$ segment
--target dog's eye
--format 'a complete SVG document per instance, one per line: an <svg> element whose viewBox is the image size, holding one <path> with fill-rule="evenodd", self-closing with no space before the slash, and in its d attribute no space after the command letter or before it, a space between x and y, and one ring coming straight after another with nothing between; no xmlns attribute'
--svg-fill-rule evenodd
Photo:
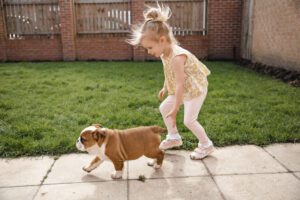
<svg viewBox="0 0 300 200"><path fill-rule="evenodd" d="M82 137L80 137L81 144L82 143L83 143L87 140Z"/></svg>

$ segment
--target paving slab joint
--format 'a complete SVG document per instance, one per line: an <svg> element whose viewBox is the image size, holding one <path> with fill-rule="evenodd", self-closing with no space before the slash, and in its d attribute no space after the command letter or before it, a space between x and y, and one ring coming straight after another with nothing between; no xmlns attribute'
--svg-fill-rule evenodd
<svg viewBox="0 0 300 200"><path fill-rule="evenodd" d="M34 200L39 192L41 187L45 181L52 170L53 167L57 160L58 160L59 156L55 156L53 162L50 167L47 171L46 174L41 181L41 183L40 183L38 188L32 199L33 200Z"/></svg>
<svg viewBox="0 0 300 200"><path fill-rule="evenodd" d="M289 169L280 161L275 157L277 156L275 156L263 147L261 148L268 154L277 162L285 169L288 171L286 172L293 173L293 171Z"/></svg>
<svg viewBox="0 0 300 200"><path fill-rule="evenodd" d="M218 190L222 198L222 199L226 200L225 196L221 190L219 186L214 178L214 177L210 170L209 169L209 168L202 159L201 161L205 167L208 173L210 178L212 179Z"/></svg>

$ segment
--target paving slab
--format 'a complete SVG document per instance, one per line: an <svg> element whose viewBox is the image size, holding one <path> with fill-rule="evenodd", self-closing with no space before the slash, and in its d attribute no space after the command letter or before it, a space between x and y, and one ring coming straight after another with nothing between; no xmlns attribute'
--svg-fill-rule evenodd
<svg viewBox="0 0 300 200"><path fill-rule="evenodd" d="M84 172L81 168L87 164L94 158L87 154L74 154L64 155L55 160L49 156L12 159L0 159L0 200L21 199L46 200L85 199L134 199L206 199L246 200L259 199L269 200L286 199L300 199L300 172L298 166L299 156L298 145L284 144L276 144L263 148L251 145L218 148L213 154L201 161L194 161L189 158L190 151L167 151L162 169L157 170L147 165L148 158L143 157L136 160L126 162L122 180L112 180L110 176L114 168L112 162L106 161L91 173ZM146 176L145 182L137 180L140 175ZM40 182L45 178L42 186ZM213 180L209 173L213 174Z"/></svg>
<svg viewBox="0 0 300 200"><path fill-rule="evenodd" d="M57 183L73 183L80 182L103 181L111 181L111 174L114 170L114 167L111 161L104 161L99 167L92 171L93 172L88 173L82 170L82 168L90 163L94 157L90 155L86 154L67 154L69 155L64 155L60 157L55 163L44 184ZM123 173L123 179L127 179L127 163L125 163Z"/></svg>
<svg viewBox="0 0 300 200"><path fill-rule="evenodd" d="M46 156L41 157L27 157L15 159L0 159L0 187L15 186L35 185L39 185L50 168L54 161L54 159Z"/></svg>
<svg viewBox="0 0 300 200"><path fill-rule="evenodd" d="M298 173L294 173L300 180L300 172L296 172Z"/></svg>
<svg viewBox="0 0 300 200"><path fill-rule="evenodd" d="M16 187L4 188L0 188L0 199L3 200L32 200L37 191L39 187L40 186L28 186L24 187Z"/></svg>
<svg viewBox="0 0 300 200"><path fill-rule="evenodd" d="M209 177L191 177L187 178L181 178L159 179L147 179L143 182L136 180L129 180L129 200L151 200L155 199L172 200L197 199L221 200L222 198L220 193L212 179Z"/></svg>
<svg viewBox="0 0 300 200"><path fill-rule="evenodd" d="M127 200L127 183L124 179L123 181L117 181L97 182L66 184L43 185L40 189L34 200L100 200L98 199L105 200Z"/></svg>
<svg viewBox="0 0 300 200"><path fill-rule="evenodd" d="M230 176L226 175L222 176L215 176L214 178L217 184L224 195L225 199L232 200L280 200L298 200L300 196L300 181L290 173L282 173L278 174L266 174L244 175L234 175Z"/></svg>
<svg viewBox="0 0 300 200"><path fill-rule="evenodd" d="M171 151L166 151L166 152L162 167L159 169L155 169L152 167L147 166L147 161L152 160L144 156L136 160L128 162L129 179L137 179L141 174L147 178L179 177L196 176L207 176L209 175L202 161L194 161L189 158L191 152L185 151L173 150Z"/></svg>
<svg viewBox="0 0 300 200"><path fill-rule="evenodd" d="M292 144L275 144L265 147L266 152L267 151L271 154L277 159L286 167L290 170L293 171L300 171L300 143L294 144L290 143Z"/></svg>
<svg viewBox="0 0 300 200"><path fill-rule="evenodd" d="M213 175L228 174L236 174L255 173L259 173L282 172L287 172L287 170L266 152L260 147L252 145L239 146L235 145L235 146L226 147L222 148L218 148L212 155L202 160L207 166L210 171Z"/></svg>

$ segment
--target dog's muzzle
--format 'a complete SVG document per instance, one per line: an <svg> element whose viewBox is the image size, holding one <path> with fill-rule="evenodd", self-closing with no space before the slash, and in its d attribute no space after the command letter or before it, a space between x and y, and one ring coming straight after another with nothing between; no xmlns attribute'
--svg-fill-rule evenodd
<svg viewBox="0 0 300 200"><path fill-rule="evenodd" d="M76 146L78 150L82 151L86 151L83 144L81 142L80 137L79 137L76 143Z"/></svg>

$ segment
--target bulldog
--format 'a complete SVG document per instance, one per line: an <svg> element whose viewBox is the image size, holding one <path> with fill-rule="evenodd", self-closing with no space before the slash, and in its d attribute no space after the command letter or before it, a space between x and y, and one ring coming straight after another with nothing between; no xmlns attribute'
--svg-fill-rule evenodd
<svg viewBox="0 0 300 200"><path fill-rule="evenodd" d="M124 163L124 161L137 159L143 155L149 158L154 159L147 165L152 166L156 169L160 168L162 164L164 156L164 152L159 149L161 138L160 134L166 131L166 129L156 126L149 126L133 128L122 130L104 128L99 124L94 124L82 130L76 144L77 149L81 151L86 151L90 154L95 155L95 157L88 166L83 167L83 171L90 172L95 169L105 160L111 160L115 169L111 176L114 179L122 178Z"/></svg>

